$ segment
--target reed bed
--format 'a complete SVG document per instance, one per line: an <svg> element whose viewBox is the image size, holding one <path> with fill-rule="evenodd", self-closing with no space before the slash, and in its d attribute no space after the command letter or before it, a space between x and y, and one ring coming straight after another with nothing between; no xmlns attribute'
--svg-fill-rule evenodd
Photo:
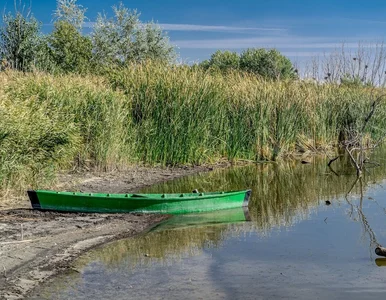
<svg viewBox="0 0 386 300"><path fill-rule="evenodd" d="M299 150L319 150L336 145L340 133L345 126L352 126L360 124L369 110L373 97L383 91L359 87L312 83L299 81L266 81L245 73L231 73L225 74L184 66L167 66L162 64L149 63L129 66L125 69L106 71L102 76L53 75L34 73L29 74L10 72L0 73L0 184L3 195L10 190L24 190L30 187L43 187L50 184L57 171L82 168L108 170L138 163L169 165L200 164L224 159L275 160ZM383 102L371 120L367 135L374 139L378 138L386 127L385 105Z"/></svg>

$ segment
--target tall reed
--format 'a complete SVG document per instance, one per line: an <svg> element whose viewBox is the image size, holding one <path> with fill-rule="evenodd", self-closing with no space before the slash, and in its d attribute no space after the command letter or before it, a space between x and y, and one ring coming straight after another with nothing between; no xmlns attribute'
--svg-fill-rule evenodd
<svg viewBox="0 0 386 300"><path fill-rule="evenodd" d="M254 76L240 73L230 73L226 75L185 67L168 67L161 65L148 64L131 66L125 70L112 71L107 76L114 86L122 90L133 102L132 114L137 133L138 152L142 160L149 162L160 162L164 164L199 163L226 156L230 160L241 158L258 160L265 159L271 160L294 151L296 147L317 149L337 143L340 131L348 124L361 123L368 112L373 98L372 91L359 87L346 87L333 84L322 85L297 81L265 81ZM372 122L381 128L385 128L385 104L378 109ZM374 138L382 133L371 129L369 133Z"/></svg>
<svg viewBox="0 0 386 300"><path fill-rule="evenodd" d="M273 160L298 150L319 149L336 144L341 129L348 124L360 124L369 110L374 95L383 91L359 87L309 83L300 81L266 81L251 75L240 73L222 74L184 66L169 66L161 64L149 63L129 66L125 69L107 71L103 76L89 76L7 73L0 73L0 183L2 192L8 189L23 190L28 187L43 187L47 178L48 184L58 170L82 168L113 169L140 162L165 165L198 164L225 159ZM378 138L386 127L386 112L384 102L377 110L372 119L367 134L373 138Z"/></svg>

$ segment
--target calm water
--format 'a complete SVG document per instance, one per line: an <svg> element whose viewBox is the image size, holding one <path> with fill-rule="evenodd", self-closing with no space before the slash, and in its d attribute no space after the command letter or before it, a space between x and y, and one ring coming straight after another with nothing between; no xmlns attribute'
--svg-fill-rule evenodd
<svg viewBox="0 0 386 300"><path fill-rule="evenodd" d="M175 192L190 191L196 188L204 191L252 188L252 202L249 209L249 221L245 221L245 215L241 209L194 216L179 216L141 236L112 243L89 253L75 263L74 268L79 271L63 275L45 287L30 299L328 299L380 299L386 295L386 266L386 261L377 258L373 249L379 244L386 245L386 152L379 151L374 159L381 163L381 167L370 169L363 180L353 185L355 181L354 171L346 159L334 164L334 170L329 170L325 159L314 160L312 164L303 165L299 162L284 163L279 165L269 164L221 170L151 187L145 192ZM331 205L326 205L325 200L330 200Z"/></svg>

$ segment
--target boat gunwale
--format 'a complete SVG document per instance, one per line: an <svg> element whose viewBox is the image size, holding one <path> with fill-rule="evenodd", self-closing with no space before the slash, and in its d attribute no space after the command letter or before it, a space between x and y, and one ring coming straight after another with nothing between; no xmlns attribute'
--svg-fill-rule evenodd
<svg viewBox="0 0 386 300"><path fill-rule="evenodd" d="M201 200L215 198L222 198L228 196L232 196L240 194L250 193L250 189L245 190L221 192L193 193L178 193L150 194L141 194L137 193L133 194L120 194L98 193L76 192L69 192L65 191L61 192L49 190L30 190L29 192L43 193L47 195L55 196L60 195L70 197L88 197L102 199L120 199L148 201L178 201ZM163 197L161 196L166 195ZM172 195L174 196L167 196Z"/></svg>

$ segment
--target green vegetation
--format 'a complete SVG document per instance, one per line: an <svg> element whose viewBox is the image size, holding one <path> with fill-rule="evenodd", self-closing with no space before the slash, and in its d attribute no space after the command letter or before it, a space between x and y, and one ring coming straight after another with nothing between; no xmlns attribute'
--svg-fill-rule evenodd
<svg viewBox="0 0 386 300"><path fill-rule="evenodd" d="M199 65L205 69L212 68L216 68L222 71L237 70L241 69L240 68L240 57L238 53L234 52L217 50L216 52L212 54L210 60L203 61L203 62Z"/></svg>
<svg viewBox="0 0 386 300"><path fill-rule="evenodd" d="M296 151L319 150L336 144L346 128L360 128L376 94L382 93L382 89L370 90L367 85L368 64L363 65L364 59L355 59L354 67L346 81L336 76L344 71L329 73L325 84L300 81L290 61L276 50L248 49L241 53L216 51L209 60L197 66L175 65L175 54L166 34L156 25L140 23L138 12L129 10L122 5L113 8L114 16L110 18L101 14L97 19L91 35L87 36L82 33L86 10L77 4L75 0L58 0L53 33L45 36L39 33L39 23L32 15L19 12L4 15L0 33L0 57L1 63L0 84L0 191L24 190L28 187L42 187L52 179L58 170L90 168L108 170L138 163L169 165L198 164L226 159L230 160L245 159L254 161L274 160ZM380 138L386 123L385 103L381 103L371 119L366 134L367 140ZM362 74L359 83L354 74Z"/></svg>
<svg viewBox="0 0 386 300"><path fill-rule="evenodd" d="M372 92L365 88L356 88L333 85L319 85L296 81L264 81L250 74L233 73L223 74L185 66L173 66L151 62L144 64L133 64L124 69L111 70L102 77L69 75L27 74L8 72L1 74L0 105L0 157L1 163L0 176L3 189L14 188L24 189L28 186L39 187L59 169L90 167L107 170L139 162L164 165L197 164L216 161L225 158L230 159L269 160L276 159L297 150L315 150L336 144L341 130L348 124L360 124L372 101ZM370 121L379 128L385 128L386 116L385 104L381 105ZM369 125L367 135L377 139L383 131Z"/></svg>
<svg viewBox="0 0 386 300"><path fill-rule="evenodd" d="M42 48L39 45L40 41L38 33L39 33L39 23L34 17L29 15L25 16L20 12L17 12L14 16L10 13L3 15L2 20L3 24L0 28L0 61L2 62L2 66L17 70L26 71L31 70L32 66L35 65L35 53Z"/></svg>
<svg viewBox="0 0 386 300"><path fill-rule="evenodd" d="M290 60L284 56L280 54L280 52L274 49L269 50L261 49L248 49L242 53L240 57L240 67L241 69L266 78L279 80L280 79L293 79L298 78L295 71Z"/></svg>
<svg viewBox="0 0 386 300"><path fill-rule="evenodd" d="M113 6L114 18L109 18L105 15L99 14L92 34L92 38L95 62L103 67L116 66L124 66L131 62L141 62L150 59L168 62L175 58L174 49L169 43L169 39L157 25L152 23L143 24L139 20L139 14L135 11L131 11L120 4L119 7Z"/></svg>
<svg viewBox="0 0 386 300"><path fill-rule="evenodd" d="M57 8L54 13L55 18L54 29L49 35L43 35L40 31L40 25L30 12L26 13L21 9L14 14L8 13L3 15L3 23L0 27L0 69L10 69L24 71L43 71L53 73L99 73L105 69L118 66L122 67L134 62L143 62L150 59L166 62L174 62L176 57L174 47L170 45L168 37L156 23L141 23L138 12L127 9L122 3L118 6L113 6L114 17L110 18L103 14L99 14L90 36L82 33L83 24L87 18L85 14L87 9L77 4L77 0L57 0Z"/></svg>
<svg viewBox="0 0 386 300"><path fill-rule="evenodd" d="M297 79L297 71L294 69L290 60L284 56L280 54L280 52L274 49L268 50L262 48L258 49L253 48L243 51L240 56L237 52L223 51L217 50L208 61L204 61L199 65L205 69L213 68L211 69L218 69L224 72L232 71L236 70L249 72L267 79L279 80L280 79Z"/></svg>
<svg viewBox="0 0 386 300"><path fill-rule="evenodd" d="M51 49L51 54L56 66L64 72L85 73L91 66L89 65L92 55L92 46L91 39L83 36L77 31L76 27L69 23L64 21L59 21L55 23L55 26L54 30L49 38L49 41Z"/></svg>

